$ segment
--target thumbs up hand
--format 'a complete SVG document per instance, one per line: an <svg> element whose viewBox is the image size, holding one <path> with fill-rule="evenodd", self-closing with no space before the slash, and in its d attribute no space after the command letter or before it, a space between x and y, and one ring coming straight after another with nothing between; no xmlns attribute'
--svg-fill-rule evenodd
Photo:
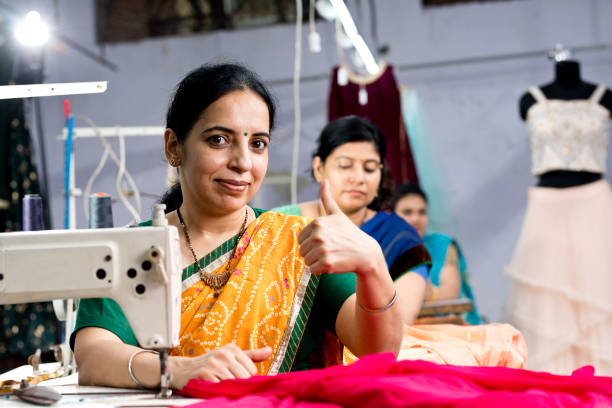
<svg viewBox="0 0 612 408"><path fill-rule="evenodd" d="M321 183L320 190L320 201L323 207L325 213L322 215L336 215L334 214L343 215L345 214L342 211L331 194L329 185L329 181L325 180Z"/></svg>
<svg viewBox="0 0 612 408"><path fill-rule="evenodd" d="M325 215L314 220L303 229L298 238L300 245L300 253L313 274L330 273L341 273L354 272L359 275L368 273L375 269L380 269L381 264L385 265L384 257L378 243L371 237L356 226L342 211L331 194L328 181L324 179L320 189L320 196Z"/></svg>

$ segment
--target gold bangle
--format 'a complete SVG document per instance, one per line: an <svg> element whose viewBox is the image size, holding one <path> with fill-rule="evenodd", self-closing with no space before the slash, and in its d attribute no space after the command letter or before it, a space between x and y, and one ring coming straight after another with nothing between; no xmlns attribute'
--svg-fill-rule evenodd
<svg viewBox="0 0 612 408"><path fill-rule="evenodd" d="M390 302L386 305L380 308L374 309L367 308L357 301L357 303L362 310L369 313L380 313L385 311L392 307L395 302L396 302L398 297L397 290L394 285L394 295Z"/></svg>
<svg viewBox="0 0 612 408"><path fill-rule="evenodd" d="M147 350L143 349L135 352L131 355L128 361L128 372L131 379L137 386L147 389L152 387L148 387L137 379L134 374L132 367L132 363L135 356L141 353L143 353L147 352L155 354L160 354L156 351L152 350Z"/></svg>

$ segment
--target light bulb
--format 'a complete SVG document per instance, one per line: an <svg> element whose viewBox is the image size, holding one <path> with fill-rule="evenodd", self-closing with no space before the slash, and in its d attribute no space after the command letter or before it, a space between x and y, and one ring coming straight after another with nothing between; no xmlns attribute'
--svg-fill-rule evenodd
<svg viewBox="0 0 612 408"><path fill-rule="evenodd" d="M25 19L18 24L15 31L15 38L22 44L28 46L43 46L50 38L48 27L41 19L40 14L36 11L31 11L26 14Z"/></svg>

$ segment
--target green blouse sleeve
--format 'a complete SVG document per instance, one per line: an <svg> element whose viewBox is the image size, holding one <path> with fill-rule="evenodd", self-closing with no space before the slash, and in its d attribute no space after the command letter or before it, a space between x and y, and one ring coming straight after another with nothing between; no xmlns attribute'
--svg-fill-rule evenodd
<svg viewBox="0 0 612 408"><path fill-rule="evenodd" d="M287 205L274 208L269 211L271 211L283 213L289 215L303 216L300 209L299 204L295 204L293 205Z"/></svg>
<svg viewBox="0 0 612 408"><path fill-rule="evenodd" d="M322 274L319 282L315 296L313 306L301 341L292 367L292 371L296 371L305 370L310 368L310 356L322 340L325 329L336 335L335 328L336 319L340 309L348 297L355 292L356 280L355 274L351 273L344 274Z"/></svg>
<svg viewBox="0 0 612 408"><path fill-rule="evenodd" d="M92 298L88 299L81 299L79 302L75 327L70 339L70 345L73 350L77 332L84 327L99 327L110 331L117 335L121 340L127 344L137 346L138 342L123 312L120 307L114 300L106 298Z"/></svg>
<svg viewBox="0 0 612 408"><path fill-rule="evenodd" d="M336 319L339 312L345 301L355 292L356 284L356 275L353 273L346 273L342 274L322 274L316 293L311 317L314 323L323 328L329 330L332 334L336 335L335 329Z"/></svg>

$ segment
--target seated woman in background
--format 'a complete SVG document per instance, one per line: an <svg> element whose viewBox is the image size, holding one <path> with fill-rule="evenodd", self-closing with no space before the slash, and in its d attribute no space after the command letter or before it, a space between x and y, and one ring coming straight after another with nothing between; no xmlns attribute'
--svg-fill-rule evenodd
<svg viewBox="0 0 612 408"><path fill-rule="evenodd" d="M348 116L331 121L322 131L317 143L312 162L314 179L321 184L325 179L329 182L331 194L339 207L353 223L374 238L381 246L392 278L395 282L400 299L403 304L403 320L405 324L412 324L418 314L425 295L426 283L431 260L421 238L415 229L395 214L376 211L381 185L386 147L384 138L376 125L366 119L355 116ZM276 208L272 210L289 214L300 215L313 219L326 215L319 200Z"/></svg>
<svg viewBox="0 0 612 408"><path fill-rule="evenodd" d="M358 226L377 240L382 247L391 275L395 281L403 308L404 326L404 335L398 359L423 360L446 364L484 366L504 366L523 368L526 360L526 349L521 334L510 325L502 324L463 326L446 324L430 325L413 325L425 297L427 270L430 266L429 255L417 231L395 213L378 212L371 209L379 193L385 154L384 139L378 127L366 119L349 115L331 122L321 131L313 157L313 175L318 183L329 183L331 193L341 210ZM326 215L319 201L312 201L281 207L272 210L315 218ZM328 335L326 347L327 361L333 360L334 343ZM357 358L344 348L344 362L353 362Z"/></svg>
<svg viewBox="0 0 612 408"><path fill-rule="evenodd" d="M426 234L428 224L427 197L423 190L417 184L407 183L396 188L395 193L390 203L390 209L414 227L422 238L432 258L433 263L430 272L426 298L427 301L444 300L462 298L469 298L472 302L474 309L464 316L467 323L472 324L480 324L481 322L467 271L466 263L456 242L448 236L438 233Z"/></svg>
<svg viewBox="0 0 612 408"><path fill-rule="evenodd" d="M179 85L168 110L164 137L166 159L178 170L180 182L165 197L168 224L178 228L183 270L180 340L179 346L171 350L168 365L173 389L180 389L192 378L212 381L278 373L309 368L309 354L322 340L325 328L333 333L359 355L388 351L398 352L402 336L401 308L381 250L375 241L356 227L338 208L327 189L322 189L321 199L328 216L311 222L304 218L256 209L246 205L257 192L266 173L275 109L269 92L255 74L240 65L222 64L201 67L187 75ZM153 388L159 386L160 361L152 352L141 348L120 307L111 299L83 299L79 304L75 330L71 337L82 385ZM325 277L326 285L318 285L321 274Z"/></svg>

